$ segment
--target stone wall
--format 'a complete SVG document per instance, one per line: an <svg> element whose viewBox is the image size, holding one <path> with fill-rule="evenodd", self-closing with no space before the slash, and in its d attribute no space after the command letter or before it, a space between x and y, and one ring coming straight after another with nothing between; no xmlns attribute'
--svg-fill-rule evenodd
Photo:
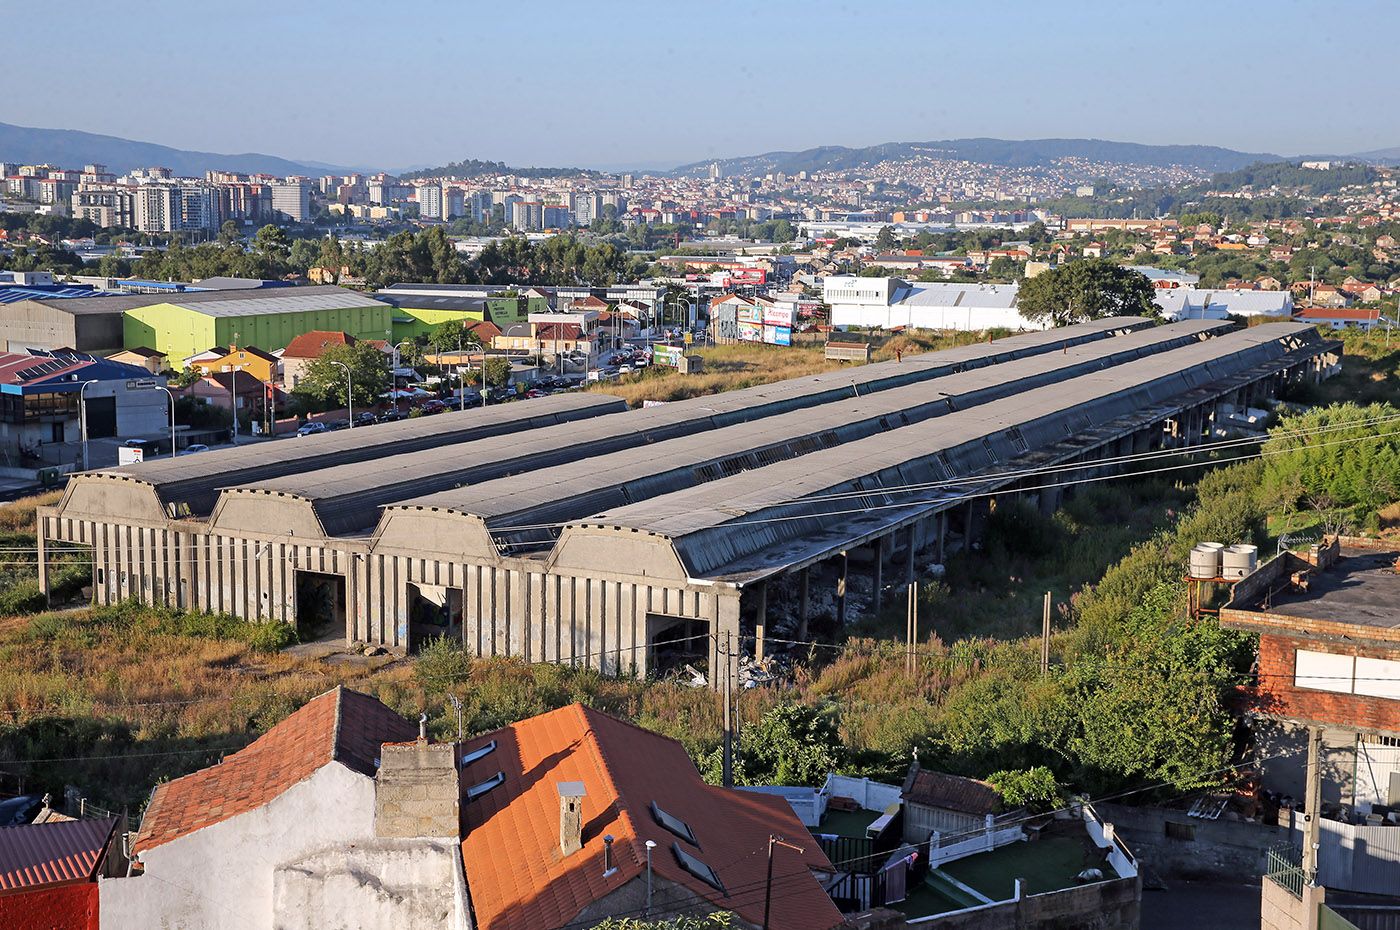
<svg viewBox="0 0 1400 930"><path fill-rule="evenodd" d="M435 744L420 740L412 743L386 744L381 748L381 763L376 778L375 815L375 833L382 838L432 837L455 838L459 835L460 791L456 766L456 748L450 743Z"/></svg>
<svg viewBox="0 0 1400 930"><path fill-rule="evenodd" d="M1260 930L1307 930L1316 926L1316 916L1319 906L1324 900L1325 890L1321 887L1304 886L1302 900L1295 898L1288 890L1268 879L1262 881Z"/></svg>

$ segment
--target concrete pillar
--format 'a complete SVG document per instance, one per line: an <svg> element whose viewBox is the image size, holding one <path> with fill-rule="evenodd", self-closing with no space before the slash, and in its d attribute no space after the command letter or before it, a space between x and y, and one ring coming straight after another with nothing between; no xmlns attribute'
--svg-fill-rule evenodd
<svg viewBox="0 0 1400 930"><path fill-rule="evenodd" d="M758 586L756 593L755 660L761 662L765 655L766 618L767 608L767 581L761 581Z"/></svg>
<svg viewBox="0 0 1400 930"><path fill-rule="evenodd" d="M44 596L46 607L52 606L51 601L48 577L47 556L47 519L41 515L37 519L37 562L38 584L40 589Z"/></svg>
<svg viewBox="0 0 1400 930"><path fill-rule="evenodd" d="M808 634L808 626L810 599L810 566L806 566L801 569L800 576L800 585L797 640L806 641Z"/></svg>
<svg viewBox="0 0 1400 930"><path fill-rule="evenodd" d="M716 595L717 618L714 628L715 638L712 644L712 653L717 659L711 663L711 687L722 691L725 669L721 666L724 661L723 652L727 650L728 671L732 685L736 689L740 686L738 677L740 640L740 597L738 591L725 591Z"/></svg>
<svg viewBox="0 0 1400 930"><path fill-rule="evenodd" d="M936 519L936 559L938 564L945 564L945 544L948 520L948 512L945 510L938 513ZM913 555L911 551L911 563Z"/></svg>
<svg viewBox="0 0 1400 930"><path fill-rule="evenodd" d="M884 537L877 537L873 544L873 594L872 613L878 615L882 610L883 591Z"/></svg>
<svg viewBox="0 0 1400 930"><path fill-rule="evenodd" d="M847 586L849 566L849 555L848 551L841 551L836 593L836 620L839 625L844 626L846 619L847 595Z"/></svg>

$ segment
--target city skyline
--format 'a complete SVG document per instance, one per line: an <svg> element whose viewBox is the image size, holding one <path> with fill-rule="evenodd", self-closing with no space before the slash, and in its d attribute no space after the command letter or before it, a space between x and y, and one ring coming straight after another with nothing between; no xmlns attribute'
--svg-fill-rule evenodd
<svg viewBox="0 0 1400 930"><path fill-rule="evenodd" d="M4 119L25 126L86 131L192 149L231 153L258 151L304 162L399 171L473 157L516 165L651 170L770 151L985 136L1008 139L1093 138L1153 144L1203 144L1286 156L1364 152L1400 144L1391 131L1400 110L1394 99L1366 93L1344 69L1274 66L1246 55L1210 54L1210 42L1238 50L1241 37L1260 50L1306 46L1311 61L1355 58L1354 22L1380 32L1400 22L1395 8L1363 0L1322 9L1312 3L1221 8L1192 3L1064 12L1015 2L950 20L941 8L887 10L774 2L758 10L717 2L693 25L650 17L636 3L604 2L585 10L540 2L528 19L484 21L453 5L429 3L386 24L383 11L359 2L295 9L257 2L184 20L167 0L140 0L121 17L77 18L75 34L92 32L85 67L45 72L50 92L12 97ZM209 69L209 60L240 61L240 44L258 31L285 37L287 52L269 69ZM168 40L156 67L133 72L122 55L154 17ZM100 74L119 74L125 100L165 101L133 121L129 110L90 90ZM23 46L12 51L20 71L41 67L41 49ZM531 47L542 54L549 67L531 68Z"/></svg>

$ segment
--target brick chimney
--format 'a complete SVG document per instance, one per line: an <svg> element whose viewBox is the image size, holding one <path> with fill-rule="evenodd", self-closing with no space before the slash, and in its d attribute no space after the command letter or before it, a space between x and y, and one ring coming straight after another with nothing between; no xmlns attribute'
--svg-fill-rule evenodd
<svg viewBox="0 0 1400 930"><path fill-rule="evenodd" d="M560 782L558 786L560 801L560 847L562 855L566 857L582 849L582 800L587 795L583 782Z"/></svg>
<svg viewBox="0 0 1400 930"><path fill-rule="evenodd" d="M382 838L430 837L457 839L460 835L460 796L455 747L452 743L432 743L420 732L420 738L410 743L384 744L381 748L381 762L376 777L375 813L375 834Z"/></svg>

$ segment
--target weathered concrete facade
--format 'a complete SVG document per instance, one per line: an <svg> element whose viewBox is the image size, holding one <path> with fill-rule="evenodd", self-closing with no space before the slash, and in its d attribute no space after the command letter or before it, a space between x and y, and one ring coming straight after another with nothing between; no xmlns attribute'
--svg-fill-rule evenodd
<svg viewBox="0 0 1400 930"><path fill-rule="evenodd" d="M1225 336L1005 397L962 410L950 400L935 419L886 424L869 439L801 445L784 458L740 465L731 478L722 468L653 490L642 480L628 483L623 501L595 503L582 491L572 513L538 540L518 543L520 524L453 502L454 492L388 505L372 534L326 536L292 504L279 508L277 494L225 493L214 520L163 517L155 490L126 474L95 474L73 481L59 506L41 512L40 539L93 547L97 602L128 599L302 625L312 582L338 638L408 652L430 634L459 637L477 654L586 665L611 674L647 674L658 635L699 642L715 670L743 650L762 649L770 586L800 578L803 629L812 581L834 582L836 619L845 621L851 566L861 565L874 576L876 597L885 584L914 579L920 551L942 562L946 546L974 539L994 497L1023 495L1052 510L1071 483L1117 473L1125 456L1198 445L1223 430L1222 405L1255 406L1290 382L1321 380L1339 365L1339 346L1306 327L1280 324ZM501 487L502 499L559 469L488 481L480 488ZM440 627L424 627L413 618L426 602L448 618ZM234 496L255 507L231 524L223 505ZM640 452L664 470L665 440ZM718 445L735 425L704 434ZM849 498L857 507L821 503L828 498ZM903 489L925 488L912 500ZM631 413L601 419L622 423Z"/></svg>

